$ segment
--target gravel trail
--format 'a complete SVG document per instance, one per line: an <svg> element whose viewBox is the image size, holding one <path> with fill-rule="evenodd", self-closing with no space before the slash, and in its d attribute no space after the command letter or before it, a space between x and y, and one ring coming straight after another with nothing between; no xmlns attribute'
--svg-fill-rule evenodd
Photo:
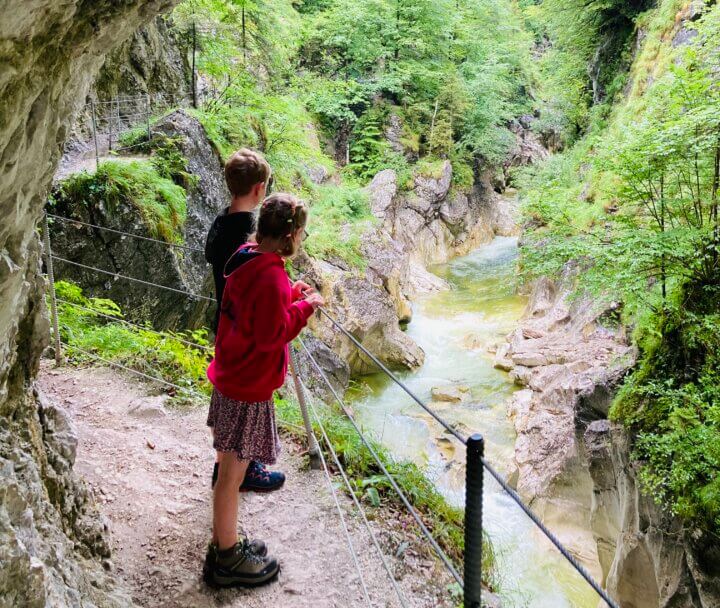
<svg viewBox="0 0 720 608"><path fill-rule="evenodd" d="M153 394L149 386L108 368L55 368L44 362L38 382L40 391L71 413L79 438L76 471L86 479L109 526L113 553L109 566L122 579L139 605L149 607L285 607L342 608L366 606L331 493L323 472L307 470L300 446L284 437L280 467L289 475L284 490L268 495L249 493L241 497L239 523L251 537L264 539L283 567L277 581L262 589L212 591L200 582L200 570L211 527L210 478L214 456L205 422L206 406L185 412L164 407L166 396ZM446 591L450 580L419 544L406 515L388 506L372 512L374 528L411 607L454 606ZM383 566L347 495L339 495L374 607L399 606Z"/></svg>

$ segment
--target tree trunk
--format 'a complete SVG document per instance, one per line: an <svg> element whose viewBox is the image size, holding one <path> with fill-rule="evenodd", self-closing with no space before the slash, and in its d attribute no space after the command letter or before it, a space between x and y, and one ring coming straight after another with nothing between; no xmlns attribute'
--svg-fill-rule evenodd
<svg viewBox="0 0 720 608"><path fill-rule="evenodd" d="M242 41L243 57L244 65L248 64L247 63L247 56L246 33L246 25L245 6L243 6L241 11L242 29Z"/></svg>

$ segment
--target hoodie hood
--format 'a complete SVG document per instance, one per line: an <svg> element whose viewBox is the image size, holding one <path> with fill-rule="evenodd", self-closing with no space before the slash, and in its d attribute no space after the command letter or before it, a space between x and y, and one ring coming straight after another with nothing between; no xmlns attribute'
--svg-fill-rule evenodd
<svg viewBox="0 0 720 608"><path fill-rule="evenodd" d="M265 269L271 266L277 266L284 270L284 259L276 253L265 252L265 253L256 251L257 243L246 243L239 248L230 258L227 262L224 269L224 277L227 282L231 281L236 285L246 284L251 281L254 282L258 274L262 273Z"/></svg>

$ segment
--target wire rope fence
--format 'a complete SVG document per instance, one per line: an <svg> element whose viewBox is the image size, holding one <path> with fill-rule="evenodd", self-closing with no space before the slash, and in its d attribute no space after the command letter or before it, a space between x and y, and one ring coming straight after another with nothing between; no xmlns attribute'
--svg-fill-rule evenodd
<svg viewBox="0 0 720 608"><path fill-rule="evenodd" d="M484 440L480 434L465 436L444 419L420 398L372 352L323 307L318 312L453 437L466 448L465 506L464 511L464 556L462 567L458 567L442 548L405 492L390 471L318 361L301 336L297 341L306 358L334 399L369 454L405 509L415 522L421 536L435 554L452 579L462 588L465 608L479 608L483 606L482 561L483 540L482 533L484 473L488 473L557 549L570 566L589 584L607 606L618 608L617 604L530 508L484 456ZM138 370L61 339L58 304L71 307L99 317L110 323L118 323L168 339L210 355L213 348L171 333L157 331L152 328L55 296L56 262L80 268L90 272L167 291L191 299L215 302L213 298L78 262L53 254L49 219L65 223L78 223L94 229L119 233L122 237L157 242L172 248L179 245L48 213L44 219L44 251L57 365L62 363L62 349L75 351L88 358L133 374L147 381L157 383L174 391L182 391L199 399L208 399L207 395L163 378L159 372ZM297 364L295 348L290 346L290 367L303 420L303 426L288 424L306 435L312 465L324 471L336 506L364 599L368 606L373 605L332 479L327 460L316 436L317 428L327 453L336 467L387 574L394 592L402 608L409 605L406 597L400 588L369 520L315 406L309 398ZM180 246L185 249L200 252L198 247Z"/></svg>

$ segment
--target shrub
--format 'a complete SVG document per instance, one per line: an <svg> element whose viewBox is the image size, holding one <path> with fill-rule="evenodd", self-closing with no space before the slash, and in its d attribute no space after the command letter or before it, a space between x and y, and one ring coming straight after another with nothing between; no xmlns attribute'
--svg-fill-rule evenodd
<svg viewBox="0 0 720 608"><path fill-rule="evenodd" d="M186 217L186 194L185 189L159 173L154 162L146 161L124 161L117 160L101 162L95 173L82 172L72 175L60 183L53 193L53 200L57 203L65 203L69 205L83 205L90 207L103 206L111 215L122 205L129 205L138 211L152 236L171 242L180 242Z"/></svg>

